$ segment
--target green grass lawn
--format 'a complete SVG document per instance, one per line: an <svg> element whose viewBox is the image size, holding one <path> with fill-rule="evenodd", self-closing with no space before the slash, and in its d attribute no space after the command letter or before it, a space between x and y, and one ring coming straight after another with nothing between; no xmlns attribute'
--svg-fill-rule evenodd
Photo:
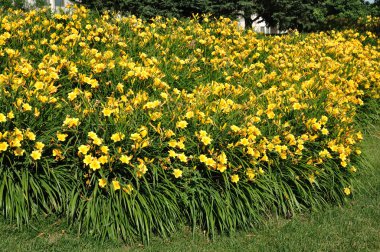
<svg viewBox="0 0 380 252"><path fill-rule="evenodd" d="M333 206L320 212L307 213L295 216L291 220L277 219L270 220L267 224L249 232L239 232L230 237L222 236L216 237L214 242L209 241L200 231L192 239L192 233L185 229L173 235L171 239L154 238L148 247L137 244L131 246L109 241L102 243L92 238L80 238L74 233L68 231L64 221L48 218L44 221L32 222L33 227L21 229L1 221L0 226L0 251L133 251L380 251L380 172L380 125L376 127L371 127L363 143L363 154L367 157L369 169L359 171L358 180L354 189L354 197L342 207Z"/></svg>

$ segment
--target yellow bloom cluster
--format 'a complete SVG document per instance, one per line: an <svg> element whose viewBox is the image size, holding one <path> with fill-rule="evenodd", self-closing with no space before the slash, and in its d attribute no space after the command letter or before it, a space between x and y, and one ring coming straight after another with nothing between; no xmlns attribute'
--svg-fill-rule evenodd
<svg viewBox="0 0 380 252"><path fill-rule="evenodd" d="M133 181L156 169L172 175L176 179L188 179L196 172L214 173L222 177L225 172L232 183L253 182L266 174L268 167L281 163L291 166L302 164L314 167L307 175L299 171L300 179L316 181L325 163L329 159L352 173L351 157L360 153L355 144L363 138L352 123L359 107L367 100L380 98L380 68L378 47L365 43L367 37L352 31L300 35L296 33L277 37L261 38L251 31L243 31L227 17L212 21L164 19L159 17L148 23L132 16L112 18L109 13L95 18L83 7L73 7L70 13L50 14L49 10L0 12L0 155L18 156L36 162L43 159L49 162L58 162L69 158L97 179L97 186L133 193ZM374 34L368 33L370 37L378 42Z"/></svg>

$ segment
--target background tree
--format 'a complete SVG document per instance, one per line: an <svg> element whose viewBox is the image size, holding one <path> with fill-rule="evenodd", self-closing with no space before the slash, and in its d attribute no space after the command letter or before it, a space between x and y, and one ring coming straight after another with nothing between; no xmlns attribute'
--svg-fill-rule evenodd
<svg viewBox="0 0 380 252"><path fill-rule="evenodd" d="M217 17L222 16L233 18L240 16L244 17L246 27L250 27L252 24L251 14L257 14L257 19L261 19L271 26L278 26L280 30L295 29L306 32L336 28L346 28L355 24L359 18L375 12L379 9L379 0L371 5L361 0L142 0L138 1L132 0L71 0L74 2L83 4L90 8L100 10L115 10L123 14L133 14L140 17L149 19L157 15L168 17L190 17L195 13L201 14L210 13ZM371 12L371 6L375 7Z"/></svg>
<svg viewBox="0 0 380 252"><path fill-rule="evenodd" d="M370 12L369 5L364 2L365 1L359 0L327 0L322 4L326 11L326 16L325 29L330 29L347 28L355 26L359 18L367 16Z"/></svg>
<svg viewBox="0 0 380 252"><path fill-rule="evenodd" d="M44 0L36 0L31 3L25 0L0 0L0 8L9 9L7 8L16 9L20 9L25 10L36 7L41 7L46 6L46 1Z"/></svg>
<svg viewBox="0 0 380 252"><path fill-rule="evenodd" d="M223 16L232 18L243 17L245 23L245 27L250 27L253 21L251 18L252 14L257 13L260 7L257 1L251 0L214 0L210 1L211 6L211 13L216 16Z"/></svg>
<svg viewBox="0 0 380 252"><path fill-rule="evenodd" d="M202 14L209 13L214 15L235 18L239 15L243 14L250 18L251 14L255 13L256 9L252 7L256 6L255 1L249 0L142 0L138 1L130 0L72 0L72 2L84 5L89 8L101 11L108 10L114 10L124 14L132 14L144 18L151 18L157 15L168 17L190 17L194 14Z"/></svg>
<svg viewBox="0 0 380 252"><path fill-rule="evenodd" d="M373 4L370 7L372 15L375 16L380 17L380 0L375 0Z"/></svg>
<svg viewBox="0 0 380 252"><path fill-rule="evenodd" d="M346 28L353 25L359 18L369 14L369 5L362 0L279 0L258 0L261 8L258 8L258 15L262 17L265 22L271 26L276 26L278 25L281 30L293 29L297 29L301 31L312 31L329 29L334 28Z"/></svg>

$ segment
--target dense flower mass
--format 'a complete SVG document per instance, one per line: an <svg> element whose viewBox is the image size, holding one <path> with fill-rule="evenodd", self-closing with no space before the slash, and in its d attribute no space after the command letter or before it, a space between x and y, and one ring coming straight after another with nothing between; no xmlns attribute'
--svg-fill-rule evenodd
<svg viewBox="0 0 380 252"><path fill-rule="evenodd" d="M362 140L362 133L355 128L354 122L359 108L369 100L380 100L380 56L377 37L369 32L359 35L354 30L303 35L296 33L271 37L262 37L249 30L245 32L229 19L223 18L212 21L210 16L186 21L159 18L146 22L134 17L112 17L108 13L96 17L83 7L74 7L67 13L51 13L46 9L27 12L18 11L0 12L0 150L1 170L6 164L18 169L48 165L52 168L68 164L69 169L79 169L83 174L83 182L88 190L117 191L131 196L139 191L140 181L153 181L158 174L180 187L201 177L217 183L225 180L233 187L244 183L260 191L259 181L268 181L276 175L311 188L322 184L331 173L338 174L341 181L335 189L342 195L350 195L349 177L356 171L354 160L360 153L357 143Z"/></svg>

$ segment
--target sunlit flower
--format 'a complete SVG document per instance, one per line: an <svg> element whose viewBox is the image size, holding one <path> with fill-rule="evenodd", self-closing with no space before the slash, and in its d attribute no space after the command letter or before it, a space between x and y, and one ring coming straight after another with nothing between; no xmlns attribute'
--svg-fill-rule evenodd
<svg viewBox="0 0 380 252"><path fill-rule="evenodd" d="M31 131L27 131L25 134L28 139L32 141L34 141L36 139L36 135L32 132Z"/></svg>
<svg viewBox="0 0 380 252"><path fill-rule="evenodd" d="M225 153L223 151L218 157L218 161L222 164L227 164L227 157Z"/></svg>
<svg viewBox="0 0 380 252"><path fill-rule="evenodd" d="M72 128L78 126L79 124L79 118L75 118L67 117L66 118L63 123L63 126L67 126L68 128Z"/></svg>
<svg viewBox="0 0 380 252"><path fill-rule="evenodd" d="M194 112L192 111L188 111L185 115L186 118L189 119L193 117L194 117Z"/></svg>
<svg viewBox="0 0 380 252"><path fill-rule="evenodd" d="M101 146L100 149L103 154L108 154L109 150L110 149L106 146Z"/></svg>
<svg viewBox="0 0 380 252"><path fill-rule="evenodd" d="M90 165L91 161L92 163L93 157L90 155L85 155L84 160L83 158L83 163L87 165Z"/></svg>
<svg viewBox="0 0 380 252"><path fill-rule="evenodd" d="M11 111L7 113L7 117L10 119L13 119L15 117L13 112Z"/></svg>
<svg viewBox="0 0 380 252"><path fill-rule="evenodd" d="M109 108L103 108L102 112L104 116L108 117L112 115L111 114L113 113L113 110Z"/></svg>
<svg viewBox="0 0 380 252"><path fill-rule="evenodd" d="M31 107L28 103L24 103L22 106L23 111L31 111L32 109L32 105Z"/></svg>
<svg viewBox="0 0 380 252"><path fill-rule="evenodd" d="M126 136L122 133L119 132L115 133L111 136L111 138L114 142L118 142L124 139L125 137Z"/></svg>
<svg viewBox="0 0 380 252"><path fill-rule="evenodd" d="M176 123L176 127L182 129L186 128L188 124L185 120L181 120L183 121L179 121Z"/></svg>
<svg viewBox="0 0 380 252"><path fill-rule="evenodd" d="M250 145L249 144L249 140L247 138L244 138L240 139L239 143L244 146Z"/></svg>
<svg viewBox="0 0 380 252"><path fill-rule="evenodd" d="M325 128L324 127L321 131L322 134L324 135L328 135L329 133L329 131Z"/></svg>
<svg viewBox="0 0 380 252"><path fill-rule="evenodd" d="M108 157L104 155L103 155L99 157L98 160L100 163L100 164L104 164L108 162Z"/></svg>
<svg viewBox="0 0 380 252"><path fill-rule="evenodd" d="M207 158L207 160L205 162L206 165L212 167L214 167L216 164L215 160L212 158Z"/></svg>
<svg viewBox="0 0 380 252"><path fill-rule="evenodd" d="M140 178L148 171L148 169L146 165L143 160L140 159L140 162L138 166L137 165L138 170L137 173L137 177Z"/></svg>
<svg viewBox="0 0 380 252"><path fill-rule="evenodd" d="M130 156L125 155L121 155L121 157L119 159L122 163L127 164L129 164L133 157L132 155Z"/></svg>
<svg viewBox="0 0 380 252"><path fill-rule="evenodd" d="M176 135L175 134L172 130L167 130L165 133L165 137L169 138Z"/></svg>
<svg viewBox="0 0 380 252"><path fill-rule="evenodd" d="M178 155L177 153L177 158L182 162L186 163L188 160L187 156L183 153L179 153Z"/></svg>
<svg viewBox="0 0 380 252"><path fill-rule="evenodd" d="M240 127L236 126L237 125L233 125L230 127L233 132L239 132L240 131Z"/></svg>
<svg viewBox="0 0 380 252"><path fill-rule="evenodd" d="M275 113L271 110L266 113L268 118L269 119L273 119L275 117Z"/></svg>
<svg viewBox="0 0 380 252"><path fill-rule="evenodd" d="M232 176L231 174L231 182L236 184L236 182L237 184L239 180L239 176L237 174L233 174Z"/></svg>
<svg viewBox="0 0 380 252"><path fill-rule="evenodd" d="M8 121L7 120L6 116L2 113L0 113L0 123L4 122Z"/></svg>
<svg viewBox="0 0 380 252"><path fill-rule="evenodd" d="M42 154L40 150L35 150L29 155L31 156L33 160L37 160L41 159L41 156Z"/></svg>
<svg viewBox="0 0 380 252"><path fill-rule="evenodd" d="M344 192L347 196L351 194L351 189L347 187L345 187L343 191L344 191Z"/></svg>
<svg viewBox="0 0 380 252"><path fill-rule="evenodd" d="M57 137L58 141L63 141L61 142L65 141L68 136L68 134L65 134L57 132Z"/></svg>
<svg viewBox="0 0 380 252"><path fill-rule="evenodd" d="M98 145L96 146L101 146L103 142L104 141L100 138L98 137L93 139L93 144Z"/></svg>
<svg viewBox="0 0 380 252"><path fill-rule="evenodd" d="M78 148L78 152L84 155L86 155L90 149L91 148L87 145L80 145Z"/></svg>
<svg viewBox="0 0 380 252"><path fill-rule="evenodd" d="M249 181L253 181L255 179L256 175L253 169L249 168L246 170L246 174L247 176Z"/></svg>
<svg viewBox="0 0 380 252"><path fill-rule="evenodd" d="M204 145L209 145L212 141L212 139L208 136L203 136L202 135L201 140Z"/></svg>
<svg viewBox="0 0 380 252"><path fill-rule="evenodd" d="M134 133L130 135L130 139L134 141L140 141L142 138L140 134L138 133Z"/></svg>
<svg viewBox="0 0 380 252"><path fill-rule="evenodd" d="M103 178L99 179L98 178L98 183L99 187L104 188L107 184L107 180Z"/></svg>
<svg viewBox="0 0 380 252"><path fill-rule="evenodd" d="M175 178L179 178L182 177L183 171L179 169L173 169L173 174Z"/></svg>
<svg viewBox="0 0 380 252"><path fill-rule="evenodd" d="M201 162L206 163L207 159L208 160L207 156L202 154L202 155L199 156L200 163Z"/></svg>
<svg viewBox="0 0 380 252"><path fill-rule="evenodd" d="M101 168L101 165L100 161L96 158L92 158L91 162L89 163L89 167L94 170L97 170Z"/></svg>
<svg viewBox="0 0 380 252"><path fill-rule="evenodd" d="M34 85L34 86L36 90L40 90L44 88L44 83L40 81L37 81Z"/></svg>
<svg viewBox="0 0 380 252"><path fill-rule="evenodd" d="M115 180L112 181L113 188L115 191L120 189L121 187L119 182Z"/></svg>
<svg viewBox="0 0 380 252"><path fill-rule="evenodd" d="M300 110L302 107L300 103L296 102L297 103L294 103L292 107L293 107L294 110Z"/></svg>
<svg viewBox="0 0 380 252"><path fill-rule="evenodd" d="M6 151L8 147L8 143L6 142L0 142L0 152Z"/></svg>
<svg viewBox="0 0 380 252"><path fill-rule="evenodd" d="M36 141L35 146L36 149L41 151L45 146L45 144L41 142L37 142Z"/></svg>

